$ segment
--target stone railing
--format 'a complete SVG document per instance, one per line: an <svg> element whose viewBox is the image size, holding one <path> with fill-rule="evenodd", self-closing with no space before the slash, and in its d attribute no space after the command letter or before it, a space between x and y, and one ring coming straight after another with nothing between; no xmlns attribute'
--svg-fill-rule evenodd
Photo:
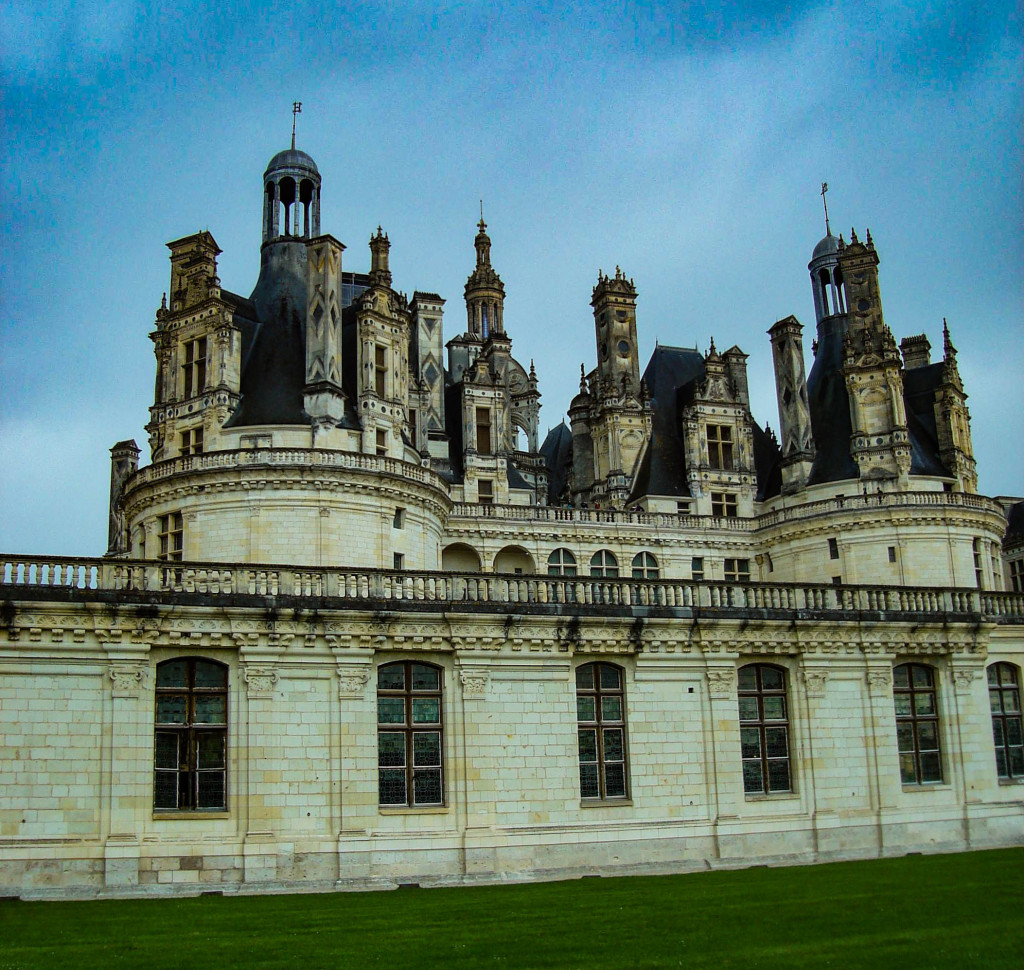
<svg viewBox="0 0 1024 970"><path fill-rule="evenodd" d="M16 597L19 590L47 588L68 590L225 596L293 597L326 600L325 607L350 602L389 602L407 607L507 609L554 606L632 609L638 607L716 611L857 614L911 614L916 618L990 618L1001 623L1024 623L1024 594L961 588L923 588L616 579L531 575L477 574L228 563L167 563L151 561L52 557L0 556L0 596Z"/></svg>
<svg viewBox="0 0 1024 970"><path fill-rule="evenodd" d="M535 522L637 525L658 528L710 530L749 532L756 528L757 520L734 517L704 516L672 513L551 506L487 505L467 503L455 503L449 520L461 518L478 518Z"/></svg>
<svg viewBox="0 0 1024 970"><path fill-rule="evenodd" d="M374 474L401 477L433 487L447 494L449 489L443 478L429 468L392 458L351 452L294 448L258 448L226 451L212 451L196 455L176 457L141 468L130 478L129 489L158 481L187 472L199 472L264 466L285 468L300 467L364 471Z"/></svg>
<svg viewBox="0 0 1024 970"><path fill-rule="evenodd" d="M993 500L981 495L956 492L917 491L913 492L881 492L870 494L855 494L781 508L759 515L756 519L756 527L760 529L824 515L848 512L876 511L880 509L905 508L932 508L936 507L970 509L991 513L1001 518L1005 516L1002 506Z"/></svg>

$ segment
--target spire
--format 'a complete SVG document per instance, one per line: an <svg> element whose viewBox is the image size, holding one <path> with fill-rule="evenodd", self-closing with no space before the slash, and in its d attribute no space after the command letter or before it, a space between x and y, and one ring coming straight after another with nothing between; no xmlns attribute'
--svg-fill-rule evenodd
<svg viewBox="0 0 1024 970"><path fill-rule="evenodd" d="M831 235L829 223L826 194L828 190L828 186L827 182L821 182L821 194L823 202L825 218L826 236Z"/></svg>
<svg viewBox="0 0 1024 970"><path fill-rule="evenodd" d="M297 115L301 113L302 103L298 101L293 102L293 124L291 140L291 149L294 150L296 146L296 125Z"/></svg>
<svg viewBox="0 0 1024 970"><path fill-rule="evenodd" d="M944 359L947 360L954 359L957 353L956 349L952 343L949 329L945 316L943 319L943 337Z"/></svg>

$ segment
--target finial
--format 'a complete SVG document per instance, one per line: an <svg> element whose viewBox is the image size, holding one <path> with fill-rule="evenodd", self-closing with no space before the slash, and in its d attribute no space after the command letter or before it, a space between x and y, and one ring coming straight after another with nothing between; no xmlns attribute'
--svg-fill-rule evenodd
<svg viewBox="0 0 1024 970"><path fill-rule="evenodd" d="M946 318L944 316L943 321L943 334L944 358L949 359L955 357L957 352L955 347L953 346Z"/></svg>
<svg viewBox="0 0 1024 970"><path fill-rule="evenodd" d="M856 232L855 228L851 227L851 243L855 244L859 242Z"/></svg>
<svg viewBox="0 0 1024 970"><path fill-rule="evenodd" d="M825 217L826 231L826 236L831 235L829 223L826 194L828 190L828 186L827 182L821 182L821 194L823 201Z"/></svg>
<svg viewBox="0 0 1024 970"><path fill-rule="evenodd" d="M291 142L291 148L294 150L296 146L296 125L297 115L301 113L302 103L298 101L293 102L293 124Z"/></svg>
<svg viewBox="0 0 1024 970"><path fill-rule="evenodd" d="M162 295L161 305L161 309L166 310L167 308L167 295L165 291Z"/></svg>
<svg viewBox="0 0 1024 970"><path fill-rule="evenodd" d="M587 389L585 377L585 365L581 362L580 393L586 393Z"/></svg>
<svg viewBox="0 0 1024 970"><path fill-rule="evenodd" d="M530 370L529 375L531 380L535 380L536 376L535 367L533 358L531 358L530 365Z"/></svg>
<svg viewBox="0 0 1024 970"><path fill-rule="evenodd" d="M873 241L870 229L868 228L866 231L866 242L867 246L873 248Z"/></svg>
<svg viewBox="0 0 1024 970"><path fill-rule="evenodd" d="M480 219L478 224L478 228L481 233L485 232L486 228L486 224L484 220L483 206L483 202L481 198L480 203Z"/></svg>
<svg viewBox="0 0 1024 970"><path fill-rule="evenodd" d="M711 338L709 356L714 356L716 353L716 349L714 340L713 335Z"/></svg>

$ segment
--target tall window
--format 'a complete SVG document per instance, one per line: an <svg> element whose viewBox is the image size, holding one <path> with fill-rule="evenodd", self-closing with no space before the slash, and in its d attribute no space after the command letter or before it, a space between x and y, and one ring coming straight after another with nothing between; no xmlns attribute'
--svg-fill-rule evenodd
<svg viewBox="0 0 1024 970"><path fill-rule="evenodd" d="M691 557L691 579L694 581L702 581L704 578L704 557Z"/></svg>
<svg viewBox="0 0 1024 970"><path fill-rule="evenodd" d="M207 349L207 338L204 337L185 342L183 346L184 352L184 362L182 366L184 375L184 398L189 398L201 393L205 389L206 383Z"/></svg>
<svg viewBox="0 0 1024 970"><path fill-rule="evenodd" d="M377 456L384 457L387 455L387 432L383 429L376 429L375 434L375 451Z"/></svg>
<svg viewBox="0 0 1024 970"><path fill-rule="evenodd" d="M707 426L707 442L710 468L727 470L733 468L733 456L732 427L725 425L708 425Z"/></svg>
<svg viewBox="0 0 1024 970"><path fill-rule="evenodd" d="M789 755L787 697L784 669L764 664L752 664L740 668L738 675L738 699L744 792L752 794L769 794L792 791Z"/></svg>
<svg viewBox="0 0 1024 970"><path fill-rule="evenodd" d="M1024 732L1022 728L1021 700L1018 668L1012 664L1001 662L990 665L987 672L998 778L1007 779L1024 777Z"/></svg>
<svg viewBox="0 0 1024 970"><path fill-rule="evenodd" d="M547 562L547 569L548 575L561 576L577 576L577 567L575 557L571 551L565 548L557 548L549 556Z"/></svg>
<svg viewBox="0 0 1024 970"><path fill-rule="evenodd" d="M650 552L642 552L633 557L632 564L632 578L637 579L659 579L659 567L656 558Z"/></svg>
<svg viewBox="0 0 1024 970"><path fill-rule="evenodd" d="M493 481L489 479L479 479L477 484L478 486L478 503L484 505L492 505L494 500L493 487Z"/></svg>
<svg viewBox="0 0 1024 970"><path fill-rule="evenodd" d="M1009 562L1011 587L1012 591L1020 592L1024 591L1024 559L1019 559Z"/></svg>
<svg viewBox="0 0 1024 970"><path fill-rule="evenodd" d="M580 786L581 797L585 799L600 799L623 798L627 796L626 748L626 733L622 669L609 663L591 663L576 668Z"/></svg>
<svg viewBox="0 0 1024 970"><path fill-rule="evenodd" d="M489 408L476 408L475 414L476 418L476 449L479 454L484 455L490 455L492 450L491 427L491 413Z"/></svg>
<svg viewBox="0 0 1024 970"><path fill-rule="evenodd" d="M158 523L159 527L158 532L159 550L156 558L162 561L177 562L183 559L183 517L180 511L159 516Z"/></svg>
<svg viewBox="0 0 1024 970"><path fill-rule="evenodd" d="M227 666L200 658L184 658L164 662L157 665L154 762L154 808L158 810L222 810L226 808L227 701Z"/></svg>
<svg viewBox="0 0 1024 970"><path fill-rule="evenodd" d="M381 806L426 806L442 804L444 799L442 741L442 696L440 667L409 661L381 665L378 669L377 694L378 722L379 802Z"/></svg>
<svg viewBox="0 0 1024 970"><path fill-rule="evenodd" d="M942 782L936 686L933 667L921 664L909 663L895 667L893 673L893 685L901 779L904 784L922 784Z"/></svg>
<svg viewBox="0 0 1024 970"><path fill-rule="evenodd" d="M386 374L387 370L386 353L386 347L379 345L374 345L374 387L376 395L382 398L386 396Z"/></svg>
<svg viewBox="0 0 1024 970"><path fill-rule="evenodd" d="M619 575L619 568L617 560L613 553L608 550L600 550L592 556L590 563L590 576L598 578L617 578Z"/></svg>
<svg viewBox="0 0 1024 970"><path fill-rule="evenodd" d="M726 581L739 582L750 582L750 563L749 559L740 559L726 558L724 561L724 577Z"/></svg>
<svg viewBox="0 0 1024 970"><path fill-rule="evenodd" d="M186 430L181 433L181 455L186 456L203 453L204 448L203 443L204 431L201 426L194 429Z"/></svg>
<svg viewBox="0 0 1024 970"><path fill-rule="evenodd" d="M737 496L727 493L711 492L712 506L712 514L716 516L727 517L736 517L738 514Z"/></svg>

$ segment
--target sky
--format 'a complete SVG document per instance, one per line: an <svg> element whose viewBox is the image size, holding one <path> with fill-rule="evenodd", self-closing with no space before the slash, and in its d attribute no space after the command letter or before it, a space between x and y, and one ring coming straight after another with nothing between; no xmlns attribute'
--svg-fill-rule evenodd
<svg viewBox="0 0 1024 970"><path fill-rule="evenodd" d="M145 430L156 371L149 334L170 274L165 242L208 228L223 250L218 271L224 288L248 296L258 276L263 171L272 155L290 143L293 101L302 101L296 145L314 156L323 177L322 229L346 243L345 270L368 270L368 239L379 223L389 233L395 288L439 292L446 300L446 340L464 330L463 286L474 265L473 241L482 198L494 263L506 286L505 325L519 361L535 361L542 394L541 433L559 424L578 385L580 364L596 364L590 295L599 273L621 268L638 286L638 333L644 361L656 344L746 351L754 418L779 429L767 328L792 313L804 324L808 371L815 319L806 263L825 228L819 187L827 180L832 231L871 230L878 252L884 316L897 339L925 332L941 356L943 317L949 324L967 392L982 493L1024 496L1024 311L1022 163L1024 33L1016 0L969 2L619 3L268 2L262 5L0 0L0 81L4 102L0 283L0 552L94 556L105 552L110 446L134 437L149 460Z"/></svg>

